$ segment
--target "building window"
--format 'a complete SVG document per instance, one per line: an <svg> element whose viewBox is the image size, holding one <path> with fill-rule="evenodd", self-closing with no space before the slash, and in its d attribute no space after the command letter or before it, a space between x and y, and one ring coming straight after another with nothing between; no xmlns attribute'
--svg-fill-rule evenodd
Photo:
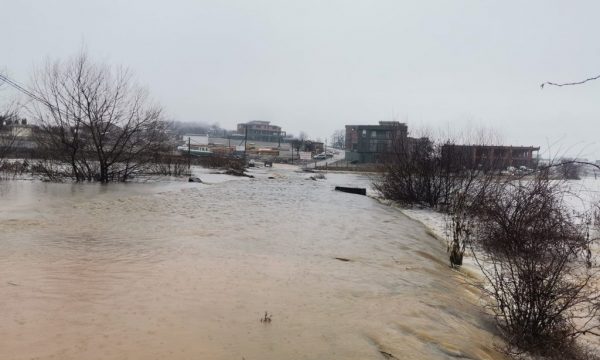
<svg viewBox="0 0 600 360"><path fill-rule="evenodd" d="M376 131L372 131L371 134L371 136L372 138L376 138L377 136L377 132Z"/></svg>
<svg viewBox="0 0 600 360"><path fill-rule="evenodd" d="M362 131L362 136L365 137L367 136L367 131L368 130L364 129Z"/></svg>

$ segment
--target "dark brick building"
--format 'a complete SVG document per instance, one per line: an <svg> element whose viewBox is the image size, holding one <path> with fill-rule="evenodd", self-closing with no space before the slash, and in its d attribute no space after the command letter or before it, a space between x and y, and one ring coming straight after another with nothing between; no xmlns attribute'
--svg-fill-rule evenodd
<svg viewBox="0 0 600 360"><path fill-rule="evenodd" d="M464 169L475 169L480 168L496 170L503 170L511 166L517 168L523 166L531 169L537 167L537 154L535 157L533 153L539 151L540 147L524 146L502 146L480 145L461 145L447 144L442 147L442 159L457 170Z"/></svg>
<svg viewBox="0 0 600 360"><path fill-rule="evenodd" d="M394 145L403 139L407 139L407 125L396 121L380 121L378 125L346 125L346 135L345 139L346 143L346 160L364 163L379 163L384 161L394 150Z"/></svg>

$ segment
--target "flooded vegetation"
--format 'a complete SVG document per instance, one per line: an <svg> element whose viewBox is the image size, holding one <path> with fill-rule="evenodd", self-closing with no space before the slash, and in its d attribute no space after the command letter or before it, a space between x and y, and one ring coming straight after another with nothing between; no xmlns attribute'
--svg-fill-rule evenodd
<svg viewBox="0 0 600 360"><path fill-rule="evenodd" d="M597 141L598 107L593 89L600 84L595 47L598 4L501 2L493 3L417 2L265 1L118 2L8 2L3 6L6 55L0 65L0 360L235 359L413 359L600 360L600 148Z"/></svg>
<svg viewBox="0 0 600 360"><path fill-rule="evenodd" d="M495 346L494 324L480 306L480 293L465 284L464 274L449 270L445 245L427 233L425 227L371 198L333 191L335 186L369 186L372 180L365 176L328 173L325 179L311 181L291 167L276 166L267 170L253 170L254 179L199 173L204 183L168 181L145 184L54 184L8 180L0 183L0 231L3 245L0 249L0 350L6 359L320 359L502 359Z"/></svg>

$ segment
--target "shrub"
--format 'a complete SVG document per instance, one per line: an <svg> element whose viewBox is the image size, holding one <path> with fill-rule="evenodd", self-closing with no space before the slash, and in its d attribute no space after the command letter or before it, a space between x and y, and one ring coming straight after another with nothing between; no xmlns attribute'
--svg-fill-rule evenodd
<svg viewBox="0 0 600 360"><path fill-rule="evenodd" d="M492 300L490 306L502 331L511 347L537 355L552 357L558 355L565 356L565 348L576 353L575 339L585 333L595 333L600 326L598 322L599 296L591 249L594 240L590 237L590 217L572 213L564 202L565 188L562 183L550 180L546 172L540 172L533 179L497 182L487 188L485 193L468 209L472 221L474 255L486 279L482 289Z"/></svg>

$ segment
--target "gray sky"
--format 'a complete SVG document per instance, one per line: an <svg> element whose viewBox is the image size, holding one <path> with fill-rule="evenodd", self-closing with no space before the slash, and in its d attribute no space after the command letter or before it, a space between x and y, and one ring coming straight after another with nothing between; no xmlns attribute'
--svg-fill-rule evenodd
<svg viewBox="0 0 600 360"><path fill-rule="evenodd" d="M600 1L351 1L301 0L242 1L72 0L1 0L2 19L0 68L22 83L28 82L32 69L46 58L62 58L76 54L84 42L93 58L130 67L175 120L215 122L226 128L234 128L236 123L254 119L268 120L295 134L304 129L311 137L326 137L346 124L365 124L394 119L409 123L409 130L424 126L457 130L469 125L496 128L507 144L546 146L558 142L551 150L600 159L600 102L600 80L576 87L539 89L540 82L580 80L600 73L600 24L597 20Z"/></svg>

